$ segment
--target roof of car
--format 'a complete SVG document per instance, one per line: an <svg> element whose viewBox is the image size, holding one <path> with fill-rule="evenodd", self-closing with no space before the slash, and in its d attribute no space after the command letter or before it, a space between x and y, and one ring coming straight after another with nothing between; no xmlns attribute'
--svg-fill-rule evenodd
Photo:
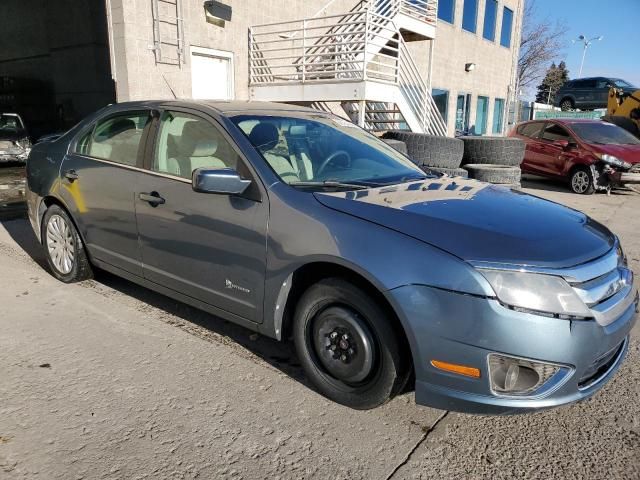
<svg viewBox="0 0 640 480"><path fill-rule="evenodd" d="M552 121L563 124L589 123L603 123L603 121L595 119L573 118L549 118L547 119L537 119L528 121L523 123L543 122L547 122Z"/></svg>
<svg viewBox="0 0 640 480"><path fill-rule="evenodd" d="M118 109L125 108L151 108L163 105L187 106L192 105L203 105L211 108L222 114L241 112L286 112L313 112L318 113L318 111L307 107L280 103L269 102L232 100L228 101L216 100L203 100L177 99L175 100L153 100L124 102L117 104Z"/></svg>

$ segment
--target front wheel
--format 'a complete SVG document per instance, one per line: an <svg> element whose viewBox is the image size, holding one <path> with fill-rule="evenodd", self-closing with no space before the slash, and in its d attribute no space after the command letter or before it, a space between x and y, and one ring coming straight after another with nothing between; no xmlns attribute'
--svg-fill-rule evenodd
<svg viewBox="0 0 640 480"><path fill-rule="evenodd" d="M589 169L584 167L577 167L573 172L570 179L570 186L573 192L575 193L588 195L594 193L595 190L594 185L593 178Z"/></svg>
<svg viewBox="0 0 640 480"><path fill-rule="evenodd" d="M42 229L42 242L48 264L53 275L59 280L66 283L72 283L92 278L92 270L81 238L67 212L57 205L52 205L44 214Z"/></svg>
<svg viewBox="0 0 640 480"><path fill-rule="evenodd" d="M388 313L380 307L377 301L361 289L346 281L338 278L327 278L310 287L303 295L298 303L295 314L293 332L295 346L300 361L308 377L321 393L332 400L355 409L370 409L385 403L402 390L410 374L407 360L400 346L400 340L390 321Z"/></svg>

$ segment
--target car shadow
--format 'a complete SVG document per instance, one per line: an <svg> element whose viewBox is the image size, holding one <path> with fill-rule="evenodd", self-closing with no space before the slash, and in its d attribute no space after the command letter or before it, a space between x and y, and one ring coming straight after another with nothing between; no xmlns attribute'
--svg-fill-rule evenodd
<svg viewBox="0 0 640 480"><path fill-rule="evenodd" d="M102 270L94 269L95 279L86 282L86 286L100 292L103 286L151 306L166 314L158 316L165 322L183 329L191 334L208 341L230 345L244 358L256 356L293 379L312 389L311 385L307 380L296 356L291 342L281 342L255 333L245 328L180 302ZM48 267L42 249L35 236L28 221L24 218L20 219L0 222L9 235L22 250L35 262L48 272Z"/></svg>

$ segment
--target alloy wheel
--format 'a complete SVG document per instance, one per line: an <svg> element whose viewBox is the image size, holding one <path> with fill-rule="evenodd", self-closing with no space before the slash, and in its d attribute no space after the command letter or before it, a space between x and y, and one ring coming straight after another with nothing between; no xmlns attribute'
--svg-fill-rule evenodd
<svg viewBox="0 0 640 480"><path fill-rule="evenodd" d="M574 192L582 194L587 191L590 185L591 181L589 176L587 172L582 170L578 170L572 177L572 187Z"/></svg>
<svg viewBox="0 0 640 480"><path fill-rule="evenodd" d="M47 242L47 248L50 259L57 270L64 275L69 274L73 269L75 258L75 249L73 233L66 220L59 215L52 215L49 219L46 230Z"/></svg>

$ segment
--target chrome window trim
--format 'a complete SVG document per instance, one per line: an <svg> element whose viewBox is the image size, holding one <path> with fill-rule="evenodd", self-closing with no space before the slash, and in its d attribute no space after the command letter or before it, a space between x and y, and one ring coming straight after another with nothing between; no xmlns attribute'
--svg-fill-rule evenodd
<svg viewBox="0 0 640 480"><path fill-rule="evenodd" d="M191 184L193 180L168 174L153 171L143 168L129 165L113 161L95 157L73 153L73 155L79 157L103 163L109 165L123 168L135 171L142 173L147 174L179 181L184 183Z"/></svg>
<svg viewBox="0 0 640 480"><path fill-rule="evenodd" d="M553 268L528 265L522 265L492 262L476 261L467 261L474 267L480 269L515 271L526 273L533 273L550 275L562 277L569 283L583 283L606 274L617 268L619 259L618 254L618 240L616 239L614 246L605 254L598 259L571 267L565 268Z"/></svg>

